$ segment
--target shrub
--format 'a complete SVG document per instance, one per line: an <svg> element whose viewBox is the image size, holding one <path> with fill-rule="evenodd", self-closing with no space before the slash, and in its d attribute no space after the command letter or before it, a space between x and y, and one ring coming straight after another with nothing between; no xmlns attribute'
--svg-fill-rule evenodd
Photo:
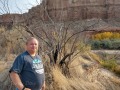
<svg viewBox="0 0 120 90"><path fill-rule="evenodd" d="M120 65L117 64L116 60L99 60L101 61L101 65L105 68L113 72L117 75L120 76Z"/></svg>
<svg viewBox="0 0 120 90"><path fill-rule="evenodd" d="M120 49L120 40L118 39L111 39L113 40L107 39L103 39L105 40L93 40L90 42L91 46L91 49L94 49L92 50L97 49L107 49L111 50L115 49L116 50Z"/></svg>
<svg viewBox="0 0 120 90"><path fill-rule="evenodd" d="M120 39L113 39L112 41L111 39L112 49L120 49Z"/></svg>
<svg viewBox="0 0 120 90"><path fill-rule="evenodd" d="M92 49L120 49L120 33L116 32L101 32L103 33L98 33L94 35L92 35L92 44L91 42Z"/></svg>
<svg viewBox="0 0 120 90"><path fill-rule="evenodd" d="M120 33L114 32L101 32L103 33L98 33L92 36L93 41L94 40L98 40L109 39L119 39L120 37Z"/></svg>
<svg viewBox="0 0 120 90"><path fill-rule="evenodd" d="M98 40L94 40L92 41L91 42L91 49L100 49L101 45L101 42Z"/></svg>
<svg viewBox="0 0 120 90"><path fill-rule="evenodd" d="M104 67L112 71L116 71L115 70L117 66L117 64L116 60L102 60L102 63L101 63L103 67Z"/></svg>
<svg viewBox="0 0 120 90"><path fill-rule="evenodd" d="M106 49L111 49L112 48L112 44L110 40L108 39L104 39L106 40L102 40L101 43L101 48Z"/></svg>

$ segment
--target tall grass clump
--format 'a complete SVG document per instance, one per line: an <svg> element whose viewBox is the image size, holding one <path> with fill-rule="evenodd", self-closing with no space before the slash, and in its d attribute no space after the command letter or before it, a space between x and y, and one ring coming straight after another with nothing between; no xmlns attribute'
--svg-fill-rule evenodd
<svg viewBox="0 0 120 90"><path fill-rule="evenodd" d="M102 61L101 65L106 68L112 71L116 71L115 70L117 66L117 64L116 60L102 60Z"/></svg>
<svg viewBox="0 0 120 90"><path fill-rule="evenodd" d="M103 60L101 61L101 65L105 68L113 72L117 75L120 76L120 65L118 64L117 64L116 60L112 59L110 60Z"/></svg>

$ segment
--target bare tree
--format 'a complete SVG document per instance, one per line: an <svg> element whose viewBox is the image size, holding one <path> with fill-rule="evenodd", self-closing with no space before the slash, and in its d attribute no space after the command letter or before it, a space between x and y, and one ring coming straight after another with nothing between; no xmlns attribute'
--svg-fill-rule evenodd
<svg viewBox="0 0 120 90"><path fill-rule="evenodd" d="M33 14L30 15L30 12L29 15L30 17L28 18L27 23L30 23L26 25L23 26L27 28L25 30L32 35L33 35L39 39L41 44L40 45L40 49L39 51L43 52L45 54L49 57L50 63L50 64L54 66L57 65L61 66L66 65L65 67L67 67L68 63L72 60L72 58L81 52L77 49L80 47L80 34L84 32L89 31L88 28L93 26L97 23L95 22L94 24L87 26L87 25L85 26L86 21L81 26L79 23L79 28L78 26L77 30L73 30L74 26L74 24L78 24L76 21L76 23L72 21L68 23L68 22L63 21L63 19L61 19L57 22L56 20L52 18L47 7L47 0L44 0L43 4L42 2L42 9L41 6L39 10L37 7L38 11L36 12L32 12ZM41 8L42 10L46 16L41 17ZM61 15L63 15L63 8L61 8ZM37 15L35 18L34 14L36 13ZM47 18L47 21L45 21L45 18ZM79 29L82 27L84 29ZM32 21L32 25L31 23Z"/></svg>

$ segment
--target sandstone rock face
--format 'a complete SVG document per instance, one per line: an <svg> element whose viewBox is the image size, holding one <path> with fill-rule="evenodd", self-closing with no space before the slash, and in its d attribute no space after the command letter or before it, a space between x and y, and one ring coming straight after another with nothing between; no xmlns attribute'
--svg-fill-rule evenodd
<svg viewBox="0 0 120 90"><path fill-rule="evenodd" d="M48 9L49 10L52 12L55 12L54 8L55 10L56 8L56 12L60 11L59 10L60 8L62 13L62 8L64 8L65 15L63 12L63 16L69 17L68 18L68 20L75 20L82 19L101 18L105 19L112 18L119 18L120 14L119 15L120 8L119 3L120 5L120 1L118 0L64 0L66 1L62 0L56 0L56 2L55 4L55 0L51 1L53 0L49 0ZM61 14L58 14L56 13L56 17L57 16ZM50 4L52 3L53 5Z"/></svg>
<svg viewBox="0 0 120 90"><path fill-rule="evenodd" d="M42 4L37 6L30 9L28 13L21 14L1 15L0 18L0 23L3 22L7 22L7 23L12 21L13 20L15 22L23 22L25 20L29 21L34 19L37 18L37 19L49 21L50 19L50 18L55 21L72 21L84 19L100 18L105 19L112 19L119 18L120 16L120 1L118 0L43 0ZM30 22L32 23L34 21Z"/></svg>
<svg viewBox="0 0 120 90"><path fill-rule="evenodd" d="M18 23L23 21L24 19L23 20L23 15L19 14L3 14L5 15L0 15L0 26L3 26L7 28L7 29L11 29L13 25L17 24Z"/></svg>
<svg viewBox="0 0 120 90"><path fill-rule="evenodd" d="M46 14L46 12L41 12L40 13L41 16L44 16L45 19L48 20L48 15L49 13L49 15L52 19L57 21L60 20L67 20L67 21L84 19L99 18L105 19L114 18L119 18L120 16L120 1L118 0L47 0L47 2L45 2L41 3L45 5L42 5L47 8L48 9L46 9L48 13ZM30 11L30 13L35 11L34 9L36 8L32 8ZM39 13L37 12L39 11L35 12L35 13ZM39 10L41 11L41 9Z"/></svg>

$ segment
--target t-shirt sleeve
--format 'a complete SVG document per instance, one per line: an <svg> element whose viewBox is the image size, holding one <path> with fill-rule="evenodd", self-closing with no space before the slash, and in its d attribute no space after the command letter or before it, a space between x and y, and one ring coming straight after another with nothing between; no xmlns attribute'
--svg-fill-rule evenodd
<svg viewBox="0 0 120 90"><path fill-rule="evenodd" d="M22 70L24 65L24 58L22 56L18 56L15 60L10 70L9 69L10 74L12 72L21 73Z"/></svg>

